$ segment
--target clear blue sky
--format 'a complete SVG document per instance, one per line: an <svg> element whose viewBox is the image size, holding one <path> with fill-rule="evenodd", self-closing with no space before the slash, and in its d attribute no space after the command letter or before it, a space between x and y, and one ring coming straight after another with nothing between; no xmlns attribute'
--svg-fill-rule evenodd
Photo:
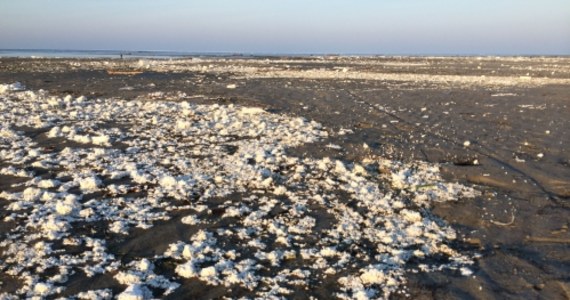
<svg viewBox="0 0 570 300"><path fill-rule="evenodd" d="M0 49L18 48L65 49L160 50L204 52L287 53L396 54L570 54L570 0L332 0L205 0L201 1L175 0L0 0Z"/></svg>

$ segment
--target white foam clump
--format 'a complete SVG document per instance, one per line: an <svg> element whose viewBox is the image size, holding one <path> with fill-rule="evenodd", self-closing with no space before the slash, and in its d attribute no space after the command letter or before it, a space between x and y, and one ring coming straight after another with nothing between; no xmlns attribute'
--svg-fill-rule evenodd
<svg viewBox="0 0 570 300"><path fill-rule="evenodd" d="M117 298L119 300L143 300L149 298L148 294L150 294L148 290L144 289L144 287L138 284L134 284L129 286L126 290L119 294Z"/></svg>
<svg viewBox="0 0 570 300"><path fill-rule="evenodd" d="M154 265L148 258L144 258L137 261L133 261L127 265L125 270L118 272L114 277L119 283L128 286L126 290L118 296L128 300L130 297L144 297L141 299L148 299L152 295L148 287L155 288L159 288L165 290L164 295L168 295L177 288L178 288L179 284L172 282L165 277L154 273Z"/></svg>
<svg viewBox="0 0 570 300"><path fill-rule="evenodd" d="M195 215L190 215L182 218L181 221L184 224L191 225L195 225L199 223L199 221Z"/></svg>
<svg viewBox="0 0 570 300"><path fill-rule="evenodd" d="M256 107L245 107L240 110L240 113L245 114L257 114L264 113L265 111L264 109Z"/></svg>
<svg viewBox="0 0 570 300"><path fill-rule="evenodd" d="M44 189L54 188L59 186L60 182L57 180L49 179L45 179L47 180L42 180L38 183L38 187Z"/></svg>
<svg viewBox="0 0 570 300"><path fill-rule="evenodd" d="M102 184L101 180L98 178L93 176L91 177L87 177L79 180L79 185L82 191L88 192L97 191Z"/></svg>
<svg viewBox="0 0 570 300"><path fill-rule="evenodd" d="M10 92L18 91L22 91L25 90L25 86L22 83L18 82L14 82L16 83L8 84L0 84L0 94L4 94Z"/></svg>
<svg viewBox="0 0 570 300"><path fill-rule="evenodd" d="M96 136L92 136L91 138L91 142L96 145L107 146L111 146L110 139L111 138L107 135L100 135Z"/></svg>
<svg viewBox="0 0 570 300"><path fill-rule="evenodd" d="M39 282L25 270L32 267L40 277L51 267L57 267L56 274L45 280L55 294L63 290L70 274L82 272L87 276L110 274L127 289L118 298L135 299L147 297L151 288L161 289L166 296L179 285L172 279L155 273L154 263L163 259L174 260L176 276L196 279L213 286L241 286L258 298L285 297L291 294L290 284L310 288L315 286L311 278L320 278L343 271L336 293L338 297L387 297L403 285L409 261L438 255L448 257L445 263L432 262L421 270L455 269L466 275L472 258L450 248L447 243L455 238L455 232L425 213L433 201L448 201L476 195L474 190L458 184L443 182L437 166L421 163L410 165L378 158L358 163L348 163L327 158L317 159L290 157L284 149L327 138L328 134L317 122L269 113L260 108L216 105L195 105L187 102L98 100L68 97L56 100L42 93L9 91L0 96L3 121L0 125L0 141L9 147L0 148L6 166L1 173L26 175L25 189L20 192L2 191L0 197L8 202L6 220L20 224L1 240L0 268L21 282L30 282L15 294L21 297L35 295L34 284ZM208 229L198 230L189 240L174 242L164 254L124 263L106 251L108 242L92 235L129 234L133 227L148 229L157 221L170 219L172 210L184 210L183 226L198 229L206 223ZM13 127L43 128L48 139L63 139L74 142L59 150L47 151ZM50 178L40 179L19 171L35 165L48 169ZM86 298L108 295L109 290L81 291L76 298ZM302 267L293 271L286 266L288 260L302 260ZM52 252L50 244L60 240L64 246ZM76 224L90 228L88 232L72 230ZM71 254L78 245L84 248L81 254ZM125 147L114 149L111 141L121 143ZM232 226L218 226L219 222L231 222ZM226 199L222 204L211 199ZM58 109L45 109L46 104ZM18 112L27 110L26 117Z"/></svg>
<svg viewBox="0 0 570 300"><path fill-rule="evenodd" d="M48 283L40 283L42 282L35 284L34 289L34 293L41 296L48 295L52 289L52 285Z"/></svg>
<svg viewBox="0 0 570 300"><path fill-rule="evenodd" d="M113 294L110 289L103 289L101 290L93 290L85 292L81 292L77 294L77 299L91 300L113 299Z"/></svg>
<svg viewBox="0 0 570 300"><path fill-rule="evenodd" d="M160 179L159 183L163 188L170 189L174 188L178 185L178 181L172 176L164 176L164 177Z"/></svg>
<svg viewBox="0 0 570 300"><path fill-rule="evenodd" d="M81 207L75 195L67 195L64 199L57 202L55 208L57 213L64 216L69 215L76 211Z"/></svg>
<svg viewBox="0 0 570 300"><path fill-rule="evenodd" d="M147 272L152 271L154 267L152 263L147 259L145 258L140 261L137 266L139 270L143 272Z"/></svg>

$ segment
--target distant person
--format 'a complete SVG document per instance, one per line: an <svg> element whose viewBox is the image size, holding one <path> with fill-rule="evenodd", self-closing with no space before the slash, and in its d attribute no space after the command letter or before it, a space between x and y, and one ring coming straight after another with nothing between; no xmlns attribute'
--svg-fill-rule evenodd
<svg viewBox="0 0 570 300"><path fill-rule="evenodd" d="M120 55L120 59L123 59L123 54L121 53Z"/></svg>

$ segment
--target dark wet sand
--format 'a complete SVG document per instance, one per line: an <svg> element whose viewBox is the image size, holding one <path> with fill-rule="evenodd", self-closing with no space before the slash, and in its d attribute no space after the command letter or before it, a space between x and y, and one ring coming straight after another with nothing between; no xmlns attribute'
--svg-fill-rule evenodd
<svg viewBox="0 0 570 300"><path fill-rule="evenodd" d="M309 145L289 151L297 155L316 157L328 156L349 161L359 160L369 155L377 155L406 161L421 160L440 163L446 179L479 186L483 196L471 200L436 204L433 212L451 224L460 234L455 247L483 254L474 269L474 277L463 277L451 272L409 274L408 291L412 299L537 299L567 299L570 295L570 235L568 231L570 218L570 85L523 86L519 85L494 87L484 86L439 85L423 82L271 78L236 79L232 73L192 72L161 72L149 71L133 76L109 76L105 70L69 66L65 60L2 59L0 61L0 83L22 82L29 90L44 89L55 95L67 95L129 99L146 96L152 92L182 92L188 95L203 95L207 98L190 98L186 100L202 103L232 103L261 106L270 111L297 115L312 119L336 131L342 128L351 129L353 133L328 139L321 145ZM527 76L528 67L535 67L532 76L551 76L568 79L570 74L561 72L552 75L549 70L540 70L541 62L518 62L485 61L480 68L464 59L434 61L431 67L359 66L364 71L381 71L385 73L411 73L479 76L491 72L496 76ZM173 241L192 234L178 231L170 221L147 232L132 235L132 240L109 245L111 250L120 255L136 255L137 251L148 251L148 235L171 232ZM112 287L120 291L120 286L103 278L99 280L76 280L95 287ZM199 283L189 281L172 296L180 296L199 287ZM191 294L200 298L220 297L215 288L204 294ZM301 61L293 67L300 69L316 67L309 61ZM14 179L2 178L0 189L8 188ZM322 147L329 142L341 146L340 150ZM314 294L324 298L327 288ZM237 89L227 89L229 83L237 83ZM295 296L304 298L303 291L298 291ZM564 67L568 70L570 63L567 58ZM469 147L464 147L465 140L470 142Z"/></svg>

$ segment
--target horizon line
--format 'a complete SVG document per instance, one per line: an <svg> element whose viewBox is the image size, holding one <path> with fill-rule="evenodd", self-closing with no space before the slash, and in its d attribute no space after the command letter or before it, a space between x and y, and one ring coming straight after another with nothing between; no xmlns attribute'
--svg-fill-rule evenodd
<svg viewBox="0 0 570 300"><path fill-rule="evenodd" d="M82 52L86 53L93 52L106 52L110 54L131 56L137 56L130 53L166 53L176 54L183 56L190 56L194 55L205 56L288 56L338 56L342 57L359 56L380 56L395 57L399 56L410 57L427 57L431 56L435 57L439 56L444 57L536 57L570 57L570 53L562 54L516 53L505 54L483 53L408 53L404 52L400 53L380 53L366 52L360 53L338 52L274 52L252 51L199 51L177 50L158 50L154 49L148 50L124 49L67 49L45 48L0 48L0 51L14 51L31 52L35 51L40 52ZM6 57L1 55L0 57Z"/></svg>

